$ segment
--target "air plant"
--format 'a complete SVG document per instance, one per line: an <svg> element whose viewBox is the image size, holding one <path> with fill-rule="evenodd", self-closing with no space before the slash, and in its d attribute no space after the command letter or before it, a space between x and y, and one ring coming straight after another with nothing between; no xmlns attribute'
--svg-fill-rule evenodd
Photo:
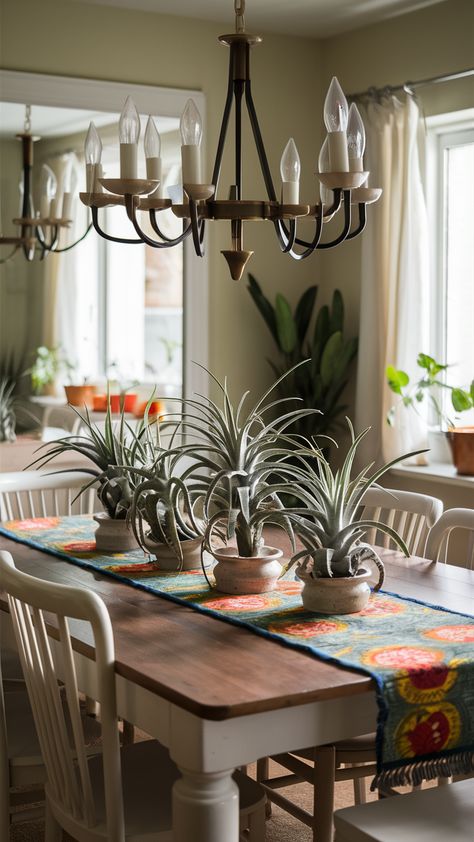
<svg viewBox="0 0 474 842"><path fill-rule="evenodd" d="M294 467L288 463L294 452L296 442L285 432L294 422L317 410L307 408L287 409L274 421L270 416L273 410L299 398L269 400L271 393L278 388L282 380L293 373L294 368L280 377L262 396L250 410L244 410L249 391L245 392L237 406L231 402L227 383L222 383L208 372L219 390L223 406L202 395L185 401L181 417L182 429L194 439L193 443L181 446L180 452L191 457L193 465L183 473L182 480L187 483L192 477L191 494L202 499L203 514L206 524L203 547L212 553L212 542L215 534L226 542L235 539L239 556L250 557L258 555L263 542L262 532L265 524L273 524L282 528L293 538L292 525L278 496L280 492L293 493Z"/></svg>
<svg viewBox="0 0 474 842"><path fill-rule="evenodd" d="M0 442L14 442L16 439L15 427L16 427L15 401L14 391L15 387L15 382L10 381L8 377L0 377Z"/></svg>
<svg viewBox="0 0 474 842"><path fill-rule="evenodd" d="M91 480L83 486L82 491L97 485L97 495L104 509L111 519L125 519L131 506L135 487L142 480L136 469L146 466L154 461L154 446L148 422L148 410L135 430L126 422L122 411L119 423L113 424L109 399L104 424L104 432L91 420L88 410L83 414L74 407L71 407L82 421L80 434L63 437L47 444L47 452L31 464L41 468L48 464L57 456L64 453L75 453L88 459L94 466L93 468L67 469L61 472L73 472L79 470L91 475Z"/></svg>
<svg viewBox="0 0 474 842"><path fill-rule="evenodd" d="M372 471L374 463L369 464L353 478L352 471L358 445L369 432L368 428L356 436L351 422L347 419L351 436L351 443L341 468L334 472L325 457L321 448L312 443L298 451L299 466L295 467L295 481L298 486L298 496L307 508L293 508L290 514L304 549L293 555L289 567L297 562L296 574L304 580L333 577L355 577L365 561L372 560L380 572L377 590L383 582L384 572L383 563L373 547L362 540L366 531L373 528L390 536L405 555L410 555L402 537L391 527L383 523L359 517L364 495L369 488L377 485L379 479L394 465L416 453L405 454Z"/></svg>

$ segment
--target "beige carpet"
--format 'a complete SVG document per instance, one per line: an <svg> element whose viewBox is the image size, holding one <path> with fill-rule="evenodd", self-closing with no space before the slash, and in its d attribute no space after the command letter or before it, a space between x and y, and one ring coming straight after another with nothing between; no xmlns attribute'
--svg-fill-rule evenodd
<svg viewBox="0 0 474 842"><path fill-rule="evenodd" d="M266 830L266 842L312 842L312 832L295 819L275 806L272 806L272 817L267 821ZM43 821L12 825L11 842L43 842L44 836L44 826ZM310 810L312 803L312 788L306 784L300 784L288 790L288 794L303 808ZM337 808L348 806L353 803L353 791L351 782L341 782L336 784L335 803ZM281 774L281 769L274 764L270 774L275 774L277 768ZM249 773L254 775L254 769L249 766ZM71 838L64 834L64 842ZM374 798L373 794L368 797Z"/></svg>

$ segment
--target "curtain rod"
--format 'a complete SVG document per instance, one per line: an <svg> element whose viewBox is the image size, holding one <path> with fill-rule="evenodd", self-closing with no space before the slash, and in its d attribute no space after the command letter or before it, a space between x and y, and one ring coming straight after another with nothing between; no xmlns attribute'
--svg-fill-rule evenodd
<svg viewBox="0 0 474 842"><path fill-rule="evenodd" d="M389 85L379 88L371 87L364 91L355 93L349 94L347 98L354 99L362 98L368 96L390 94L400 91L410 92L415 88L437 84L455 80L467 77L474 75L474 67L457 72L436 76L421 80L413 81L408 81L402 84L394 86Z"/></svg>

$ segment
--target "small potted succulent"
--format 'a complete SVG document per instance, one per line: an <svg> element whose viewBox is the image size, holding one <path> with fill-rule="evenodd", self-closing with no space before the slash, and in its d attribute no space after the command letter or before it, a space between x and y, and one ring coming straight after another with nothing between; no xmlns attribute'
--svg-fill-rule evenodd
<svg viewBox="0 0 474 842"><path fill-rule="evenodd" d="M213 570L217 589L230 594L254 594L274 590L283 568L278 560L283 552L279 549L264 545L263 528L265 524L277 525L293 538L293 528L278 495L282 490L293 494L292 477L295 471L288 461L294 453L295 443L285 430L306 414L316 411L311 409L288 409L275 420L270 419L270 411L288 401L270 400L270 396L286 374L274 383L249 411L245 411L245 402L249 393L244 394L236 408L230 399L228 388L211 375L221 394L222 408L207 397L186 401L181 423L187 434L194 435L196 441L181 448L181 452L192 456L193 494L201 497L206 524L203 547L218 561Z"/></svg>
<svg viewBox="0 0 474 842"><path fill-rule="evenodd" d="M190 488L192 471L188 468L184 475L181 466L183 455L180 447L173 448L175 437L179 434L180 424L174 424L174 431L168 448L162 447L159 422L157 420L153 463L148 467L132 470L139 479L135 488L128 516L137 541L145 552L155 556L159 569L176 571L197 569L201 568L201 556L204 528L203 520L195 512L198 495Z"/></svg>
<svg viewBox="0 0 474 842"><path fill-rule="evenodd" d="M401 536L391 527L380 522L360 519L359 514L365 492L377 483L381 476L401 459L408 458L406 454L384 465L371 473L372 465L368 465L353 479L352 474L353 464L359 442L368 434L370 428L355 436L352 425L347 418L351 435L351 443L341 468L334 473L319 447L311 445L298 451L300 465L296 470L295 480L299 487L299 496L307 508L293 509L291 516L294 520L295 529L304 548L292 557L289 567L298 562L296 574L304 583L302 594L303 605L308 610L326 614L356 613L364 608L370 595L369 580L373 574L370 564L374 564L378 570L378 580L373 590L380 590L384 577L383 563L373 547L362 540L365 532L372 528L389 535L407 557L409 552Z"/></svg>
<svg viewBox="0 0 474 842"><path fill-rule="evenodd" d="M47 452L32 463L40 469L60 454L74 452L88 459L94 467L82 469L65 469L69 471L78 470L90 474L91 480L83 486L82 491L97 485L97 495L104 511L93 516L99 525L95 534L97 549L110 552L123 552L137 548L138 544L127 516L132 503L134 490L141 478L137 471L153 461L154 447L146 415L143 421L134 429L125 421L123 412L119 421L114 424L109 403L105 417L103 432L90 418L88 411L83 414L75 410L81 421L81 429L78 435L67 436L47 444Z"/></svg>

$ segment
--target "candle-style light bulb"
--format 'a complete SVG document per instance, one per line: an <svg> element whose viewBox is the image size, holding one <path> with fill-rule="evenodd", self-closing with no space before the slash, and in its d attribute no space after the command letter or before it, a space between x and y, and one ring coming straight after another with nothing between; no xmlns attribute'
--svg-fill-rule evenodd
<svg viewBox="0 0 474 842"><path fill-rule="evenodd" d="M201 161L200 148L202 137L202 120L198 108L192 99L188 99L181 116L180 123L182 167L182 173L183 183L197 184L202 183L201 170Z"/></svg>
<svg viewBox="0 0 474 842"><path fill-rule="evenodd" d="M329 155L329 144L328 137L327 134L321 147L318 159L318 172L323 173L330 172ZM328 205L332 203L332 192L320 182L320 197L323 204Z"/></svg>
<svg viewBox="0 0 474 842"><path fill-rule="evenodd" d="M281 198L282 204L297 204L299 200L299 184L301 169L300 157L294 139L290 138L287 143L283 152L280 163L280 170L282 181L282 185Z"/></svg>
<svg viewBox="0 0 474 842"><path fill-rule="evenodd" d="M92 193L102 192L102 187L98 180L102 175L101 159L102 153L102 142L95 126L94 122L91 122L86 137L84 150L86 165L86 186L87 192Z"/></svg>
<svg viewBox="0 0 474 842"><path fill-rule="evenodd" d="M43 164L41 169L40 178L40 214L41 218L53 217L52 211L56 210L54 203L57 190L57 179L52 169L47 164Z"/></svg>
<svg viewBox="0 0 474 842"><path fill-rule="evenodd" d="M146 172L147 178L159 180L160 184L154 192L154 196L158 198L163 198L161 185L162 177L161 142L161 138L154 121L149 115L146 127L144 138L144 147L146 163Z"/></svg>
<svg viewBox="0 0 474 842"><path fill-rule="evenodd" d="M137 179L137 155L138 143L140 132L140 119L134 103L129 95L125 102L119 121L120 163L120 175L122 179Z"/></svg>
<svg viewBox="0 0 474 842"><path fill-rule="evenodd" d="M326 96L324 106L324 120L328 133L330 172L347 172L349 168L346 133L348 117L348 106L346 98L336 77L333 77Z"/></svg>
<svg viewBox="0 0 474 842"><path fill-rule="evenodd" d="M77 181L78 181L76 168L71 160L65 171L62 184L63 194L62 210L61 215L63 219L69 219L71 214L71 209L73 201L77 188Z"/></svg>
<svg viewBox="0 0 474 842"><path fill-rule="evenodd" d="M363 158L366 142L365 128L359 111L355 103L352 103L349 110L347 129L347 138L349 165L350 172L363 172Z"/></svg>

